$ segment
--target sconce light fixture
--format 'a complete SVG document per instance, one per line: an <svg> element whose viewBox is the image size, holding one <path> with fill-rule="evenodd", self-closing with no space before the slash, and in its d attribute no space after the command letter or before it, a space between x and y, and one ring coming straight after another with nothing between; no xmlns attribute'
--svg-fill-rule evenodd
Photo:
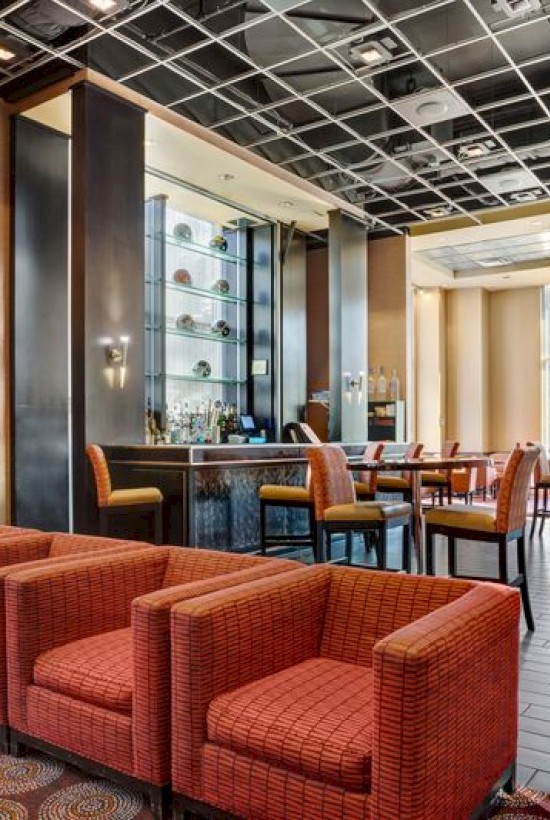
<svg viewBox="0 0 550 820"><path fill-rule="evenodd" d="M344 391L348 402L351 403L354 392L357 398L357 403L361 405L365 378L365 371L359 371L357 378L354 378L352 373L348 371L343 373Z"/></svg>
<svg viewBox="0 0 550 820"><path fill-rule="evenodd" d="M129 336L120 336L118 344L114 343L112 339L105 339L105 353L108 367L114 371L118 370L118 375L119 387L123 389L125 381L128 347L130 340Z"/></svg>

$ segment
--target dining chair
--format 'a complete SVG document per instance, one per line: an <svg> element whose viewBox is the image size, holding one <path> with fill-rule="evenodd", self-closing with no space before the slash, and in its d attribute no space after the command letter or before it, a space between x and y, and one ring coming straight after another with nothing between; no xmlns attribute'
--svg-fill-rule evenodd
<svg viewBox="0 0 550 820"><path fill-rule="evenodd" d="M410 573L410 552L409 537L412 506L407 502L356 501L353 479L346 455L340 446L327 444L309 449L307 455L311 470L311 484L316 524L316 550L318 556L326 557L327 561L332 562L332 536L336 533L346 534L344 561L352 564L353 532L372 532L376 534L377 569L387 569L387 532L390 527L403 527L402 542L402 568Z"/></svg>
<svg viewBox="0 0 550 820"><path fill-rule="evenodd" d="M443 505L444 491L446 491L448 504L452 504L452 484L451 480L452 474L452 469L447 470L440 470L421 472L421 478L422 488L430 489L432 496L432 503L435 504L435 496L438 495L440 505ZM458 441L449 440L444 442L441 451L442 458L453 458L457 454L460 445Z"/></svg>
<svg viewBox="0 0 550 820"><path fill-rule="evenodd" d="M98 444L88 444L86 452L92 466L96 487L100 535L108 536L109 530L109 518L123 514L153 515L154 543L158 545L162 544L162 511L163 495L157 487L144 487L112 490L109 467L103 450Z"/></svg>
<svg viewBox="0 0 550 820"><path fill-rule="evenodd" d="M361 501L368 500L374 500L377 488L378 470L364 470L359 473L358 479L354 483L355 491L357 500ZM380 461L385 447L385 442L371 442L364 449L361 459L364 462L375 462Z"/></svg>
<svg viewBox="0 0 550 820"><path fill-rule="evenodd" d="M402 496L403 500L409 503L413 503L412 475L410 471L403 470L400 475L378 475L376 484L377 492L389 494L398 494ZM413 442L406 447L404 454L404 459L413 459L420 458L424 447L423 443Z"/></svg>
<svg viewBox="0 0 550 820"><path fill-rule="evenodd" d="M511 452L506 465L497 499L496 509L475 505L432 508L425 513L426 535L426 572L430 575L435 574L434 553L434 536L445 535L448 543L448 572L450 576L493 580L520 588L525 616L529 631L534 631L534 622L529 597L525 556L525 528L530 480L532 471L540 450L534 447L518 447ZM466 573L457 573L456 539L496 543L498 547L498 576L494 579L476 576ZM508 543L516 540L518 575L511 581L508 577Z"/></svg>

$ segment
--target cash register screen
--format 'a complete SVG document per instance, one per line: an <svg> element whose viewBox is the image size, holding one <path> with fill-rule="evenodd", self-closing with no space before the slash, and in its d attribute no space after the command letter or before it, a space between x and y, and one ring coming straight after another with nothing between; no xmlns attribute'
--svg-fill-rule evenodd
<svg viewBox="0 0 550 820"><path fill-rule="evenodd" d="M255 432L256 428L256 423L253 416L247 415L241 415L240 420L240 424L242 432L246 434L251 434Z"/></svg>

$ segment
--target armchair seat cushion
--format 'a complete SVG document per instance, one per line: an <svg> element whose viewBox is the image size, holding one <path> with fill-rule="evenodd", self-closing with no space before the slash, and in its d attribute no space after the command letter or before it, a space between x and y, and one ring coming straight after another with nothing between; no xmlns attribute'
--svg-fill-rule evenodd
<svg viewBox="0 0 550 820"><path fill-rule="evenodd" d="M425 520L427 524L440 525L451 527L461 528L486 532L496 532L496 511L489 508L478 505L469 505L465 507L455 505L447 507L436 507L425 512Z"/></svg>
<svg viewBox="0 0 550 820"><path fill-rule="evenodd" d="M268 485L262 485L259 489L259 498L262 500L300 502L307 503L312 501L309 490L305 487L300 486Z"/></svg>
<svg viewBox="0 0 550 820"><path fill-rule="evenodd" d="M207 718L207 734L211 742L237 753L352 791L370 791L374 692L372 669L325 658L313 658L220 696L210 703Z"/></svg>
<svg viewBox="0 0 550 820"><path fill-rule="evenodd" d="M410 516L412 511L411 505L405 502L359 502L354 504L345 504L337 505L327 508L324 512L324 520L328 522L333 521L385 521L388 519L406 517Z"/></svg>
<svg viewBox="0 0 550 820"><path fill-rule="evenodd" d="M37 658L34 668L34 683L43 688L101 707L123 713L132 713L133 673L133 660L131 628L125 628L79 640L60 646L45 652Z"/></svg>
<svg viewBox="0 0 550 820"><path fill-rule="evenodd" d="M115 490L110 493L107 500L107 507L112 507L138 504L159 503L163 501L163 497L161 492L158 488L152 487L145 487L143 488L138 488Z"/></svg>

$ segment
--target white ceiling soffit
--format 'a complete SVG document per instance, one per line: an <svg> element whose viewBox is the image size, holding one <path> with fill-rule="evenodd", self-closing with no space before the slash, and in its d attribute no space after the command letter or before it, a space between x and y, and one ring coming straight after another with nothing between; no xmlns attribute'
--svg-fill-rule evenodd
<svg viewBox="0 0 550 820"><path fill-rule="evenodd" d="M0 97L14 102L49 82L87 67L228 139L365 211L379 233L400 233L410 224L429 221L444 206L450 214L467 216L474 225L484 209L515 205L518 193L527 192L550 201L550 5L549 0L246 0L118 0L103 12L86 0L8 0L0 4L0 44L11 57L0 62ZM527 173L529 188L492 186L491 174ZM372 48L391 43L385 62L369 66L360 55L365 42ZM483 156L469 156L461 149L472 142L492 146Z"/></svg>

